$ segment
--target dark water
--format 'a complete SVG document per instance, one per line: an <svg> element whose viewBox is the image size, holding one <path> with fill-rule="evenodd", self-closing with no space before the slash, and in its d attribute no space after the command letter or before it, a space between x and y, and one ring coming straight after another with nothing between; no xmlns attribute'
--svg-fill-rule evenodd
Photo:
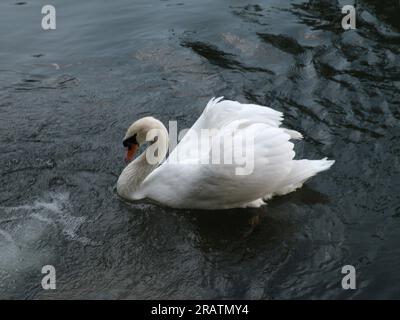
<svg viewBox="0 0 400 320"><path fill-rule="evenodd" d="M400 63L400 5L395 1L357 1L357 31L344 31L340 26L342 1L225 1L166 0L75 1L65 0L15 2L8 0L0 3L0 298L142 298L235 298L258 299L308 298L400 298L400 177L399 173ZM115 186L117 178L124 165L121 140L128 125L139 117L151 115L163 121L176 120L181 128L189 127L199 115L209 98L220 95L236 100L268 105L285 113L285 126L303 132L305 139L297 145L298 157L316 159L326 156L337 160L332 169L316 177L295 193L275 199L262 209L207 212L174 210L146 204L125 204L116 195ZM57 9L57 31L41 30L41 7L51 2ZM48 264L54 265L57 273L57 291L46 291L41 288L41 267ZM345 291L341 289L341 267L348 263L357 269L357 289ZM257 215L261 216L258 226L252 229L251 222Z"/></svg>

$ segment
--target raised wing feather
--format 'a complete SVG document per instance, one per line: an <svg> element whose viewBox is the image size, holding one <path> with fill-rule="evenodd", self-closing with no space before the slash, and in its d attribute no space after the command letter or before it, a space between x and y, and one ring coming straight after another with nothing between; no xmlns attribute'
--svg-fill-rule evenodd
<svg viewBox="0 0 400 320"><path fill-rule="evenodd" d="M269 127L264 124L251 124L247 123L248 125L238 130L232 139L232 145L236 147L244 141L241 137L246 136L254 137L254 143L252 147L247 145L243 153L245 155L243 164L237 164L235 160L231 165L226 163L203 165L198 166L198 174L196 174L189 193L186 194L186 200L195 201L199 207L206 206L220 208L222 204L226 208L238 206L262 198L266 195L275 191L277 186L282 182L291 170L292 164L292 160L294 156L293 145L289 140L290 136L280 128ZM232 153L228 146L223 145L223 152Z"/></svg>
<svg viewBox="0 0 400 320"><path fill-rule="evenodd" d="M220 130L236 120L247 120L249 124L262 123L269 127L277 128L281 125L284 115L280 112L268 107L251 104L243 104L236 101L226 100L222 100L223 96L218 98L213 98L209 101L201 115L172 152L170 155L171 159L193 159L193 147L200 139L203 130ZM291 139L301 139L302 135L297 131L281 128L284 132L288 133Z"/></svg>
<svg viewBox="0 0 400 320"><path fill-rule="evenodd" d="M235 207L258 199L274 191L291 170L294 155L293 146L289 139L302 137L299 133L279 127L283 114L270 108L249 104L243 104L233 101L219 101L223 98L211 99L202 114L171 154L168 160L149 175L143 183L143 191L146 196L162 203L176 207L189 208L224 208ZM252 137L253 142L252 146L246 144L243 153L251 156L246 158L247 164L229 163L222 161L226 154L234 154L233 149L243 142L243 137ZM213 163L211 153L218 149L222 150L219 163ZM201 133L205 129L214 129L215 133L210 136L202 137ZM199 148L199 141L211 147L202 149L200 153L196 152ZM200 165L201 160L208 157L208 161ZM225 143L224 137L228 137L228 144ZM241 168L245 168L245 172L240 173Z"/></svg>

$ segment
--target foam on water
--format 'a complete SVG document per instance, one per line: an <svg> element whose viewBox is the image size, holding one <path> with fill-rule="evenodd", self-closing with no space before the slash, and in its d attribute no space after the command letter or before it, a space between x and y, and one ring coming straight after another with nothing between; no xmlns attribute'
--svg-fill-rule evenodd
<svg viewBox="0 0 400 320"><path fill-rule="evenodd" d="M40 256L49 256L50 252L41 250L37 252L35 247L35 243L43 239L49 232L48 228L55 228L70 241L76 241L85 245L97 245L97 243L86 237L81 235L79 229L88 219L83 216L74 216L69 193L65 192L63 193L50 193L46 195L41 199L36 200L31 204L27 204L11 207L2 207L4 213L3 217L0 221L0 268L8 270L24 265L28 267L35 263L36 266L35 260L41 260ZM31 261L27 264L22 264L20 260Z"/></svg>

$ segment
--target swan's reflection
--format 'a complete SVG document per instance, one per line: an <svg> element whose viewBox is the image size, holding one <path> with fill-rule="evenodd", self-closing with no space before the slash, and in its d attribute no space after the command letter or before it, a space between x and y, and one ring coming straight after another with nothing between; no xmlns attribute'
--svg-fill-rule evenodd
<svg viewBox="0 0 400 320"><path fill-rule="evenodd" d="M152 247L158 242L158 246L171 246L178 245L176 241L190 241L192 246L197 248L208 254L211 251L234 252L238 253L249 248L254 251L269 248L274 251L283 244L287 245L291 240L299 227L295 218L296 214L293 210L293 206L299 207L302 212L310 206L317 204L325 204L330 201L327 196L305 185L301 190L289 195L270 200L269 204L260 208L254 208L223 210L182 210L166 208L149 202L124 203L129 209L135 212L132 222L139 228L132 229L136 238L140 236L144 242L150 242Z"/></svg>

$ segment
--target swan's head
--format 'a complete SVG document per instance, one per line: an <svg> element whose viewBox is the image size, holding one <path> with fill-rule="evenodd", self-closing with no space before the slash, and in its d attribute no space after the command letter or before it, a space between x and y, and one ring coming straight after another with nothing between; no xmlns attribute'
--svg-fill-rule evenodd
<svg viewBox="0 0 400 320"><path fill-rule="evenodd" d="M125 159L127 162L131 161L134 157L140 145L141 145L147 142L151 144L155 143L159 138L163 138L162 141L167 141L168 134L166 129L162 123L158 120L152 117L144 117L134 122L128 129L123 140L123 145L126 149L126 155ZM162 144L165 145L165 143Z"/></svg>

